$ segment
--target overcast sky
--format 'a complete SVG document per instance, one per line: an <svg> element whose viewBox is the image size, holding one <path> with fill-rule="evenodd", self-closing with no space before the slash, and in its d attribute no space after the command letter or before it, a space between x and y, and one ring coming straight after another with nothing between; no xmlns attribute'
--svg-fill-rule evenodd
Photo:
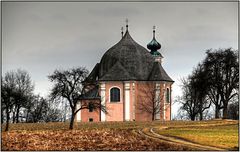
<svg viewBox="0 0 240 152"><path fill-rule="evenodd" d="M156 2L152 3L142 2L101 2L97 3L77 2L4 2L2 5L2 34L3 38L2 55L2 69L3 74L7 71L19 68L27 70L35 84L35 93L46 97L51 89L51 84L46 77L55 70L60 68L65 69L80 66L84 66L91 71L94 66L108 49L119 41L121 37L121 27L125 25L125 19L128 18L129 22L129 31L134 40L146 48L147 43L151 41L152 37L152 26L156 25L156 38L162 46L160 52L164 56L163 67L175 82L173 86L173 95L174 97L180 94L180 78L190 74L194 66L204 58L206 50L210 48L226 48L230 47L237 49L238 44L237 40L238 36L238 6L236 2Z"/></svg>

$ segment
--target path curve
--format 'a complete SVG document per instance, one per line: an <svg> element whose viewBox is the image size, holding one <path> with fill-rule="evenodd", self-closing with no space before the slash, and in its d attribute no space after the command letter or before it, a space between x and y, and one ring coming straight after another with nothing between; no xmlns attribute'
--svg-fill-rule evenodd
<svg viewBox="0 0 240 152"><path fill-rule="evenodd" d="M183 140L185 139L180 139L172 137L164 136L159 134L154 131L154 128L151 128L150 131L153 135L160 138L164 140L170 141L172 142L187 145L185 146L195 147L202 150L209 150L222 151L226 149L224 149L211 146L204 145L196 143L194 143L189 141Z"/></svg>
<svg viewBox="0 0 240 152"><path fill-rule="evenodd" d="M185 139L180 139L172 137L170 137L162 135L159 134L154 131L154 128L145 128L144 129L143 129L139 129L138 132L139 134L148 138L156 139L173 144L183 145L187 147L193 148L195 150L208 150L219 151L223 151L227 149L223 149L215 147L204 145L199 144L184 140ZM149 131L149 133L148 134L143 131L144 130L148 129ZM166 129L169 127L162 127L164 128L160 128L162 129Z"/></svg>

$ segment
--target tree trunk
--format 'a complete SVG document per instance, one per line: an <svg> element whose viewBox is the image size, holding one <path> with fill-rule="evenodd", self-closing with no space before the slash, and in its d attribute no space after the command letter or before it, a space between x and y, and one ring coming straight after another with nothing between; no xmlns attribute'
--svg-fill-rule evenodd
<svg viewBox="0 0 240 152"><path fill-rule="evenodd" d="M16 123L19 123L19 118L20 106L17 106L16 117Z"/></svg>
<svg viewBox="0 0 240 152"><path fill-rule="evenodd" d="M8 131L9 129L9 118L10 120L9 115L9 109L10 108L6 107L6 126L5 131Z"/></svg>
<svg viewBox="0 0 240 152"><path fill-rule="evenodd" d="M203 119L203 109L202 111L203 107L203 100L200 99L200 103L199 112L199 117L200 115L199 120L202 121Z"/></svg>
<svg viewBox="0 0 240 152"><path fill-rule="evenodd" d="M72 130L74 125L75 113L74 111L76 110L72 110L72 114L70 124L69 130L70 128Z"/></svg>
<svg viewBox="0 0 240 152"><path fill-rule="evenodd" d="M201 110L200 112L199 115L200 113L200 118L199 118L201 122L203 119L203 112Z"/></svg>
<svg viewBox="0 0 240 152"><path fill-rule="evenodd" d="M15 113L15 109L17 108L13 108L13 112L11 113L13 113L12 118L12 123L13 123L17 122L15 121L16 119L15 115L16 117Z"/></svg>
<svg viewBox="0 0 240 152"><path fill-rule="evenodd" d="M227 119L228 118L228 114L227 105L226 103L223 108L223 119Z"/></svg>
<svg viewBox="0 0 240 152"><path fill-rule="evenodd" d="M193 115L191 115L191 121L194 121L195 120L195 116Z"/></svg>
<svg viewBox="0 0 240 152"><path fill-rule="evenodd" d="M3 124L4 120L4 111L5 110L1 109L1 124Z"/></svg>
<svg viewBox="0 0 240 152"><path fill-rule="evenodd" d="M219 117L220 110L218 106L215 106L215 118L218 119Z"/></svg>
<svg viewBox="0 0 240 152"><path fill-rule="evenodd" d="M154 115L155 115L153 111L152 116L152 121L154 121Z"/></svg>
<svg viewBox="0 0 240 152"><path fill-rule="evenodd" d="M29 110L27 110L26 118L26 122L25 120L26 124L28 122Z"/></svg>

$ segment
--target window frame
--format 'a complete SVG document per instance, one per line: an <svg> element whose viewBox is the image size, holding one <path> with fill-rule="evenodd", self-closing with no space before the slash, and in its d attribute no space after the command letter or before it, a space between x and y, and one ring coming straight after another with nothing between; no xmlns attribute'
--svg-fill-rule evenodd
<svg viewBox="0 0 240 152"><path fill-rule="evenodd" d="M109 90L109 102L112 103L117 103L121 102L121 88L117 86L112 86ZM119 91L119 100L118 101L116 100L117 101L112 101L111 98L111 90L113 89L118 89Z"/></svg>
<svg viewBox="0 0 240 152"><path fill-rule="evenodd" d="M166 98L166 103L170 103L170 97L171 99L170 94L170 89L168 87L166 90L166 96L165 100Z"/></svg>

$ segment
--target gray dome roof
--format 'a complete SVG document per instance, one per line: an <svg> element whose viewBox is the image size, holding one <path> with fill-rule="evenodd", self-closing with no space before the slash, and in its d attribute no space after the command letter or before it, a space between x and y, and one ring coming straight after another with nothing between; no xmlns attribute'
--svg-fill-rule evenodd
<svg viewBox="0 0 240 152"><path fill-rule="evenodd" d="M161 65L161 63L156 63L154 56L146 49L134 41L127 30L122 39L116 44L107 51L103 56L100 62L96 64L92 71L86 79L85 82L92 83L99 81L125 81L129 80L150 81L167 81L174 82L167 74Z"/></svg>
<svg viewBox="0 0 240 152"><path fill-rule="evenodd" d="M109 80L109 75L114 75L116 76L112 76L116 78L121 77L121 81L124 77L127 81L129 79L134 80L132 79L139 80L147 80L150 72L151 72L153 65L154 61L154 57L149 53L150 52L134 41L130 35L128 31L127 31L121 40L115 45L108 50L103 56L100 63L99 72L99 80L105 80L103 75L108 75L107 77ZM117 62L118 66L119 67L126 69L121 71L117 70L116 66L114 66ZM123 75L122 77L120 76ZM128 75L127 77L125 76Z"/></svg>

